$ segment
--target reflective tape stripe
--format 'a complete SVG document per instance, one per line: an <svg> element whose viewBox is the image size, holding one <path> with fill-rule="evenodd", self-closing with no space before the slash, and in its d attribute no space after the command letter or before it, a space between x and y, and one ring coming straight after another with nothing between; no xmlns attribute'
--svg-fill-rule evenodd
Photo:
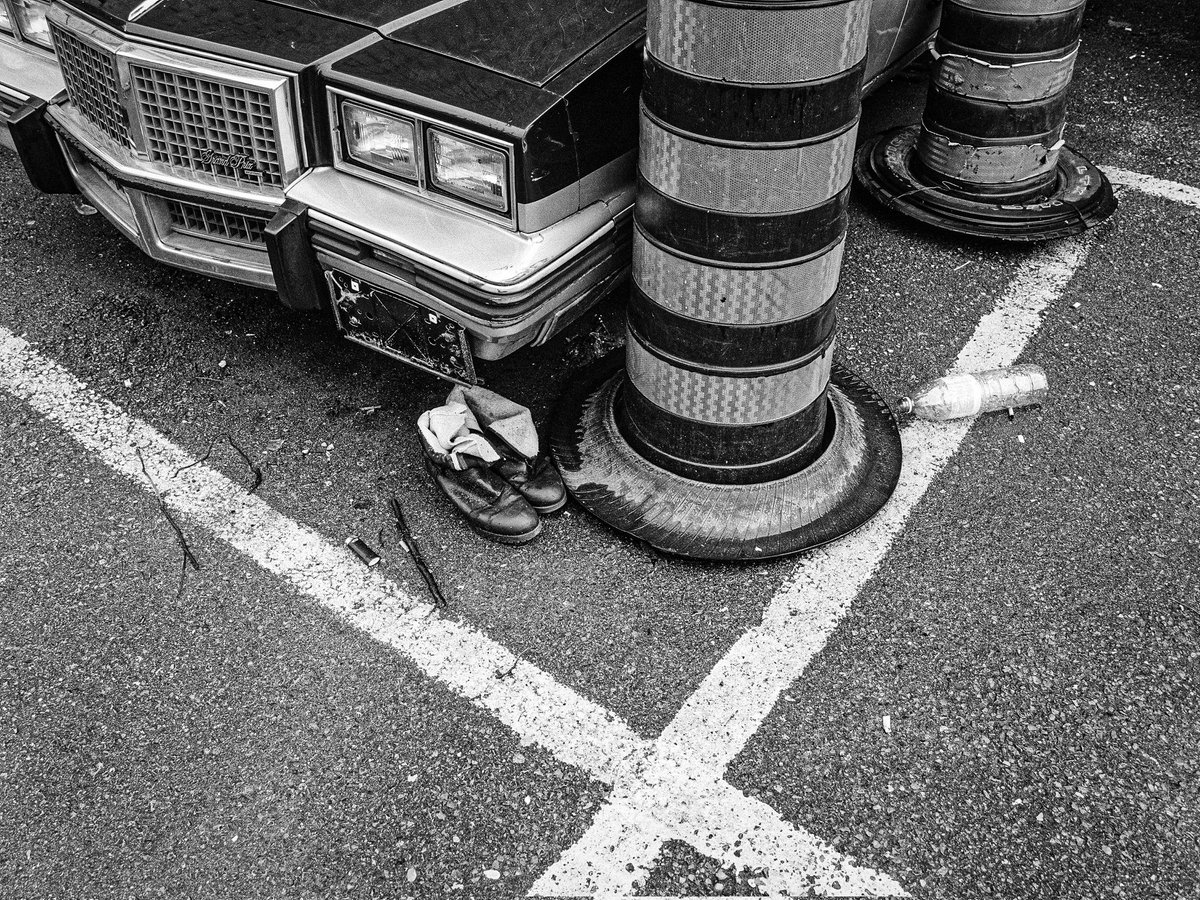
<svg viewBox="0 0 1200 900"><path fill-rule="evenodd" d="M1061 128L1053 138L1041 142L979 146L964 144L923 128L918 145L918 154L925 166L937 173L965 182L994 185L1016 183L1028 180L1052 171L1056 166L1061 145Z"/></svg>
<svg viewBox="0 0 1200 900"><path fill-rule="evenodd" d="M713 5L685 0L664 0L649 3L647 21L647 48L650 54L668 66L707 78L746 84L791 84L828 78L853 67L866 55L871 0L855 0L816 7L771 8Z"/></svg>
<svg viewBox="0 0 1200 900"><path fill-rule="evenodd" d="M639 342L630 332L627 336L626 363L628 378L647 400L675 416L702 422L730 425L745 425L766 423L797 414L819 397L826 387L833 355L833 344L820 356L807 365L778 375L742 377L698 373L662 360Z"/></svg>
<svg viewBox="0 0 1200 900"><path fill-rule="evenodd" d="M844 238L818 257L794 265L771 268L725 268L708 265L676 256L649 240L640 228L635 230L633 246L633 277L638 287L661 306L693 318L724 324L760 324L788 321L808 315L829 300L837 289L845 246Z"/></svg>
<svg viewBox="0 0 1200 900"><path fill-rule="evenodd" d="M937 60L932 81L935 86L948 92L976 99L1013 102L1027 102L1045 99L1066 89L1070 84L1078 52L1078 47L1060 59L1021 63L1014 65L998 65L968 56L956 54L944 54Z"/></svg>
<svg viewBox="0 0 1200 900"><path fill-rule="evenodd" d="M791 213L813 208L831 199L849 184L852 176L857 125L831 140L785 148L732 147L709 144L681 136L662 127L643 109L640 140L639 169L645 180L666 196L690 205L721 212L755 214Z"/></svg>
<svg viewBox="0 0 1200 900"><path fill-rule="evenodd" d="M981 12L999 15L1027 16L1042 15L1051 15L1076 9L1085 5L1088 0L952 0L956 5Z"/></svg>

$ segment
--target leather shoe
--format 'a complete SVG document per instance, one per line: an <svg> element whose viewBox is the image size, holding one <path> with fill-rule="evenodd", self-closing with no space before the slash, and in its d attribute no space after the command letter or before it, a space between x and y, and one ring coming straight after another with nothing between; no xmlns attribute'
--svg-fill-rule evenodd
<svg viewBox="0 0 1200 900"><path fill-rule="evenodd" d="M436 482L452 503L464 516L475 531L485 537L506 544L523 544L534 539L541 531L541 523L537 512L519 490L482 462L457 471L448 465L440 463L426 454L426 467Z"/></svg>
<svg viewBox="0 0 1200 900"><path fill-rule="evenodd" d="M564 484L558 471L548 456L540 454L530 461L520 456L499 441L493 443L502 458L491 464L492 469L523 495L537 512L543 515L557 512L565 506L567 498Z"/></svg>

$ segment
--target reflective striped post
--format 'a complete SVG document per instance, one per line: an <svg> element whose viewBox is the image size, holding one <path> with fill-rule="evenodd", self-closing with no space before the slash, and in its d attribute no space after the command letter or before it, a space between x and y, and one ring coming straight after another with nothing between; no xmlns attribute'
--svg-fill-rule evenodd
<svg viewBox="0 0 1200 900"><path fill-rule="evenodd" d="M1040 241L1078 233L1109 216L1117 206L1110 183L1094 165L1063 143L1068 92L1078 51L1086 0L946 0L934 52L936 58L922 124L889 132L869 142L860 153L856 169L860 183L882 203L920 221L955 232L1014 241Z"/></svg>
<svg viewBox="0 0 1200 900"><path fill-rule="evenodd" d="M581 504L609 524L672 553L707 559L757 559L797 552L836 538L863 523L886 502L899 476L900 450L897 428L888 407L867 385L834 362L835 299L840 275L871 0L649 0L631 293L624 370L601 366L571 386L555 423L552 446L567 485Z"/></svg>

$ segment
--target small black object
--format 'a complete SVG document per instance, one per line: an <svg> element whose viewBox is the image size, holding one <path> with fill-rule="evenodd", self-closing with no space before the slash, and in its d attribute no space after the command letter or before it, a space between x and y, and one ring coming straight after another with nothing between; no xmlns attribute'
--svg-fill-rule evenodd
<svg viewBox="0 0 1200 900"><path fill-rule="evenodd" d="M395 522L401 546L409 555L425 583L437 606L443 608L448 606L447 600L442 593L436 580L424 560L419 547L412 535L401 507L397 498L393 496L389 503L395 518Z"/></svg>
<svg viewBox="0 0 1200 900"><path fill-rule="evenodd" d="M369 547L362 539L356 536L352 536L345 541L345 545L361 560L369 567L373 567L380 563L381 559L376 552Z"/></svg>
<svg viewBox="0 0 1200 900"><path fill-rule="evenodd" d="M79 190L72 175L65 154L45 113L48 106L47 102L33 97L14 112L9 120L8 125L15 147L32 185L40 191L50 194L80 194Z"/></svg>

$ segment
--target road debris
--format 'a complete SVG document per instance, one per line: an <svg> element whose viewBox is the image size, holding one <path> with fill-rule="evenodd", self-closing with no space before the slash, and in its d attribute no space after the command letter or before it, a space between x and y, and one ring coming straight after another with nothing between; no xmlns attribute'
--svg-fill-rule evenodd
<svg viewBox="0 0 1200 900"><path fill-rule="evenodd" d="M437 606L441 608L447 607L448 603L439 586L432 572L425 561L419 546L413 537L398 499L393 495L389 502L394 518L396 528L401 546L410 557L425 583Z"/></svg>
<svg viewBox="0 0 1200 900"><path fill-rule="evenodd" d="M926 420L941 421L970 417L985 413L1038 404L1045 399L1049 392L1046 372L1039 366L1027 364L972 373L963 372L955 373L928 382L920 386L911 397L901 398L898 405L902 413L911 413Z"/></svg>
<svg viewBox="0 0 1200 900"><path fill-rule="evenodd" d="M365 543L362 539L357 536L351 536L345 540L345 546L350 549L353 553L369 567L374 567L382 561L378 554Z"/></svg>
<svg viewBox="0 0 1200 900"><path fill-rule="evenodd" d="M252 494L262 485L264 478L261 468L253 462L249 456L234 440L231 436L227 434L226 438L231 447L239 454L250 470L253 476L253 483L248 489L248 493Z"/></svg>
<svg viewBox="0 0 1200 900"><path fill-rule="evenodd" d="M180 577L176 595L177 600L182 596L185 580L187 566L191 565L195 571L200 571L200 565L192 552L181 527L175 519L166 505L162 495L148 471L140 448L134 448L136 453L142 472L155 495L160 510L175 534L183 555L181 563Z"/></svg>
<svg viewBox="0 0 1200 900"><path fill-rule="evenodd" d="M253 481L247 492L253 494L262 485L264 478L261 468L253 462L249 456L234 440L231 435L226 433L225 437L231 448L235 450L246 464L253 476ZM208 460L219 438L214 438L210 443L204 454L199 458L186 465L177 468L171 477L174 478L183 472ZM269 444L267 449L279 449ZM282 447L282 440L278 444Z"/></svg>

